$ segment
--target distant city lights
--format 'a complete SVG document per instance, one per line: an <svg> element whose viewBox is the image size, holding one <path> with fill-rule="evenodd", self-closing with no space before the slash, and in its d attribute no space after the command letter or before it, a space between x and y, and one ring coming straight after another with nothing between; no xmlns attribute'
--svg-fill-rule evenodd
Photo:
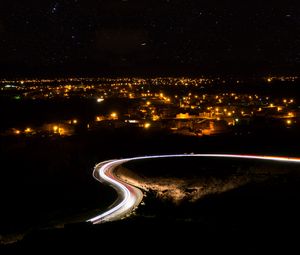
<svg viewBox="0 0 300 255"><path fill-rule="evenodd" d="M124 128L137 127L147 129L152 126L180 134L197 136L217 134L226 132L239 122L239 126L253 123L253 119L258 116L262 119L278 119L282 125L289 125L299 123L300 109L297 105L296 98L266 95L255 93L239 93L233 91L208 93L201 89L206 86L225 84L224 79L218 78L158 78L153 79L125 78L112 79L108 78L74 78L53 80L49 79L39 80L20 80L12 81L4 80L0 81L0 92L7 96L12 95L11 99L26 100L46 100L59 99L68 100L74 97L89 101L100 103L108 99L127 99L128 107L124 110L117 107L103 111L100 106L88 120L79 113L75 112L65 118L55 120L51 125L44 127L49 121L38 127L34 123L30 123L30 127L19 126L11 127L8 133L12 135L28 134L29 137L47 132L51 135L73 134L76 126L82 122L81 128L85 128L89 131L105 128L124 127ZM265 84L272 82L271 86L276 86L278 82L294 82L299 80L297 76L293 77L272 76L263 78ZM234 82L235 86L242 86L245 82L239 78L238 82ZM230 79L225 83L230 85Z"/></svg>

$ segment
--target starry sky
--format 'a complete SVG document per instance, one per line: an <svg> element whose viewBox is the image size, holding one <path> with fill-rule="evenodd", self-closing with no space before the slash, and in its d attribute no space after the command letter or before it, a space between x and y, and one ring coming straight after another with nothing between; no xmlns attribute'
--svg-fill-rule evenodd
<svg viewBox="0 0 300 255"><path fill-rule="evenodd" d="M228 73L296 73L300 71L300 5L299 1L230 0L226 1L207 0L27 0L0 0L0 76L71 75L168 75L194 75Z"/></svg>

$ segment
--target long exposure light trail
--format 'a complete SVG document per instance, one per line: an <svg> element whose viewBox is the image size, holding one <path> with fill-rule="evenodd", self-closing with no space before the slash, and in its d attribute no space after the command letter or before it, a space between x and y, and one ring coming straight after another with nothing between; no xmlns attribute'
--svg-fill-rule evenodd
<svg viewBox="0 0 300 255"><path fill-rule="evenodd" d="M114 160L105 161L98 164L94 169L93 176L99 181L109 185L115 189L118 193L118 197L116 201L104 212L99 215L88 220L88 222L92 222L94 224L102 223L102 222L119 220L125 217L131 213L140 203L142 201L143 195L142 191L135 187L121 180L116 176L114 174L114 170L119 166L126 162L138 160L150 159L165 158L192 157L204 157L227 158L250 159L286 162L300 163L300 158L281 157L273 156L244 155L227 154L178 154L174 155L167 155L145 156Z"/></svg>

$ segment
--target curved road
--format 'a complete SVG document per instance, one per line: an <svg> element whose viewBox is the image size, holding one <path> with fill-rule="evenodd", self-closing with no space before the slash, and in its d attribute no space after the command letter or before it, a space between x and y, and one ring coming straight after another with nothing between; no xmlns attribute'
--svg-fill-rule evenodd
<svg viewBox="0 0 300 255"><path fill-rule="evenodd" d="M113 221L122 219L127 216L133 211L135 210L142 200L143 196L142 191L135 187L121 180L116 176L114 174L114 169L119 166L128 161L148 159L163 158L188 157L210 157L229 158L252 159L275 161L284 161L291 162L300 163L300 159L296 158L282 157L265 156L245 155L219 154L179 154L177 155L168 155L146 156L115 160L111 160L102 162L97 165L94 170L93 175L97 180L114 188L118 192L118 197L116 201L104 212L99 215L88 220L88 222L93 222L91 223L96 224L108 221Z"/></svg>

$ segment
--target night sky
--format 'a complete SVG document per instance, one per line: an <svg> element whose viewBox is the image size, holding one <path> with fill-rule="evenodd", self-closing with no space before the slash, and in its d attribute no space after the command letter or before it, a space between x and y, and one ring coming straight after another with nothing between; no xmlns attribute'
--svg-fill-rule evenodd
<svg viewBox="0 0 300 255"><path fill-rule="evenodd" d="M56 0L1 0L0 7L0 76L71 75L198 75L209 73L247 73L297 73L300 69L300 5L299 1L278 1L253 1L180 0Z"/></svg>

